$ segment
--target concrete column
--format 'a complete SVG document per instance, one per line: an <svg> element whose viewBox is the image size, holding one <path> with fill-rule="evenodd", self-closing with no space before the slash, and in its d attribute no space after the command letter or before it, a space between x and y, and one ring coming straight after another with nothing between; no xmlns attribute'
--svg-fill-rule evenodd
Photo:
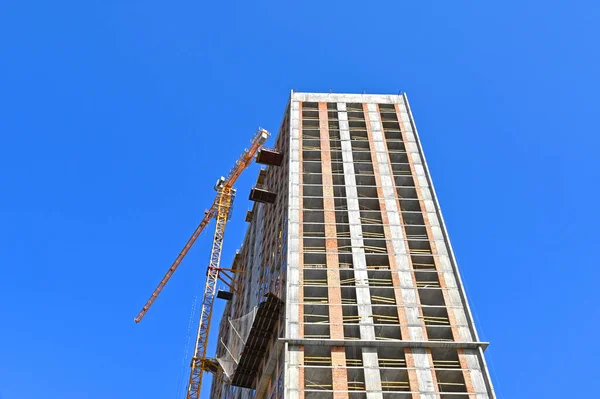
<svg viewBox="0 0 600 399"><path fill-rule="evenodd" d="M414 130L409 110L404 97L402 101L396 105L396 109L417 191L431 244L435 262L439 275L441 285L447 309L455 341L469 341L478 340L472 321L467 319L467 314L468 304L463 300L464 294L458 284L459 277L451 251L447 242L447 236L434 191L430 184L426 163L421 154L420 144Z"/></svg>
<svg viewBox="0 0 600 399"><path fill-rule="evenodd" d="M474 349L458 349L460 363L463 370L467 392L476 394L475 399L490 399L486 385L484 376L479 359L478 350Z"/></svg>
<svg viewBox="0 0 600 399"><path fill-rule="evenodd" d="M319 102L319 112L320 142L321 154L321 167L323 187L323 196L327 277L329 305L330 338L335 339L344 339L342 306L338 254L337 235L333 186L329 132L327 103ZM345 352L343 347L331 348L332 370L332 384L335 399L348 399L348 380L345 359Z"/></svg>
<svg viewBox="0 0 600 399"><path fill-rule="evenodd" d="M387 248L399 318L402 340L423 340L425 335L421 319L419 319L420 312L417 304L416 285L410 269L411 265L405 240L405 232L401 222L400 209L396 196L393 175L388 155L379 114L377 104L363 104L374 172L376 179L377 189ZM408 368L410 391L418 392L417 374L414 369ZM413 398L417 399L417 393L412 393Z"/></svg>
<svg viewBox="0 0 600 399"><path fill-rule="evenodd" d="M403 336L403 339L412 340L425 340L426 335L418 304L416 285L411 269L411 261L405 238L405 234L401 218L400 206L397 197L391 164L386 146L378 109L376 104L368 104L368 117L371 133L371 141L377 155L377 166L379 170L382 194L378 195L383 199L383 203L388 221L392 242L394 256L400 282L400 290L408 327L408 334Z"/></svg>
<svg viewBox="0 0 600 399"><path fill-rule="evenodd" d="M401 101L395 105L412 172L415 177L415 182L425 222L428 226L427 233L432 244L432 250L436 267L438 271L450 322L454 327L452 328L454 339L464 341L479 341L460 276L439 205L423 153L406 95L404 95ZM476 392L476 399L495 399L495 394L483 355L483 351L480 347L478 350L459 350L459 359L463 370L467 367L468 371L463 371L468 392Z"/></svg>
<svg viewBox="0 0 600 399"><path fill-rule="evenodd" d="M426 329L422 318L423 314L418 297L416 281L412 268L412 262L403 223L401 219L401 208L394 181L392 167L380 117L378 106L374 104L368 104L369 119L373 136L373 144L384 153L380 165L381 183L386 195L386 208L388 212L389 221L391 226L395 225L394 243L397 248L395 251L401 284L401 290L404 303L409 332L408 340L427 340ZM409 367L409 383L413 391L418 390L421 398L434 398L438 389L431 356L425 348L416 348L406 351L407 363ZM417 179L413 172L413 180Z"/></svg>
<svg viewBox="0 0 600 399"><path fill-rule="evenodd" d="M299 391L304 385L304 370L300 366L303 362L303 349L299 346L290 345L286 343L285 346L286 353L285 362L285 399L300 399L304 397L304 393Z"/></svg>
<svg viewBox="0 0 600 399"><path fill-rule="evenodd" d="M335 208L333 188L333 182L327 111L327 103L321 102L319 108L320 143L321 153L321 167L323 187L323 199L326 258L328 292L329 302L329 311L330 337L333 339L344 339L343 324L341 302L341 295L339 269L336 221L335 216Z"/></svg>
<svg viewBox="0 0 600 399"><path fill-rule="evenodd" d="M301 167L301 158L302 154L301 147L301 104L292 98L290 106L290 131L289 166L288 243L288 251L287 255L288 265L286 288L286 338L302 338L299 328L300 305L302 292L300 285L301 247ZM303 384L303 378L300 374L302 369L299 356L300 348L296 346L290 346L286 345L285 373L286 399L300 399L299 392L300 384Z"/></svg>
<svg viewBox="0 0 600 399"><path fill-rule="evenodd" d="M286 337L293 338L300 338L299 325L299 306L301 291L299 284L300 282L301 244L301 185L301 175L300 171L301 165L301 104L292 100L291 106L290 131L291 140L290 145L290 177L288 219L289 226L288 233L288 268L286 314Z"/></svg>
<svg viewBox="0 0 600 399"><path fill-rule="evenodd" d="M437 391L437 385L435 379L435 375L433 372L431 359L427 349L425 348L412 348L412 355L416 372L420 395L420 399L434 399L438 398Z"/></svg>
<svg viewBox="0 0 600 399"><path fill-rule="evenodd" d="M338 103L338 113L345 183L346 187L346 195L352 252L354 276L356 280L356 292L361 340L376 340L373 324L372 311L364 247L356 182L353 159L349 126L345 103ZM362 351L366 390L368 399L379 399L383 397L381 391L381 382L377 352L376 348L370 348L364 347Z"/></svg>

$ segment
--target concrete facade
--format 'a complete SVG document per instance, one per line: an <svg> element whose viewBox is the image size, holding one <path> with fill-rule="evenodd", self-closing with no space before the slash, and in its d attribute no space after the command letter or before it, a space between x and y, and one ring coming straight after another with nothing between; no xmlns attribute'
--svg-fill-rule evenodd
<svg viewBox="0 0 600 399"><path fill-rule="evenodd" d="M267 292L273 292L285 302L285 311L279 319L261 366L254 391L230 386L218 380L213 381L211 398L360 399L495 399L483 353L488 344L479 341L406 95L329 94L292 92L274 148L285 156L283 165L265 168L260 179L262 186L278 194L275 204L256 203L244 242L234 267L245 271L237 275L240 289L226 308L220 327L220 336L224 341L229 333L229 319L237 319L250 312ZM219 345L217 356L223 356L227 342Z"/></svg>

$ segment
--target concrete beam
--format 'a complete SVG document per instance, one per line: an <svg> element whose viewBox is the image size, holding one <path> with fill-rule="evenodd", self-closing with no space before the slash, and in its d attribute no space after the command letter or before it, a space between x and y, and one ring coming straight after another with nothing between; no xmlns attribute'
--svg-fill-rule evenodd
<svg viewBox="0 0 600 399"><path fill-rule="evenodd" d="M489 342L461 341L417 341L395 340L344 340L322 339L306 339L280 338L280 340L292 345L305 345L328 346L363 347L406 348L452 348L475 349L481 348L483 351L489 346Z"/></svg>

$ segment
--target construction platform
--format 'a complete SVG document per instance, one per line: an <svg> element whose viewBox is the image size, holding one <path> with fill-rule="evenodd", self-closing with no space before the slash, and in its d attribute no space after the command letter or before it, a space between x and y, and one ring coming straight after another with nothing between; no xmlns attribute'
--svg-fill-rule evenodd
<svg viewBox="0 0 600 399"><path fill-rule="evenodd" d="M231 385L247 388L254 389L260 365L265 354L267 346L272 335L277 321L283 308L284 302L272 293L267 293L264 301L259 304L258 309L239 361L238 365L232 378Z"/></svg>

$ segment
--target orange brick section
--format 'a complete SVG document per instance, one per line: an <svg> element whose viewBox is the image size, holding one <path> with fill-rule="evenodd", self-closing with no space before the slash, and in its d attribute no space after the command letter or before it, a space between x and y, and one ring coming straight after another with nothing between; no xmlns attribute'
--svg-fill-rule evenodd
<svg viewBox="0 0 600 399"><path fill-rule="evenodd" d="M402 339L409 339L408 322L403 301L402 294L399 288L401 287L396 261L395 252L391 241L392 239L384 196L379 168L379 164L376 153L370 121L367 104L363 104L363 110L365 117L366 126L370 149L373 169L377 187L377 193L383 225L387 251L391 272L392 282L393 284Z"/></svg>
<svg viewBox="0 0 600 399"><path fill-rule="evenodd" d="M419 386L418 381L412 349L406 347L405 352L405 356L408 375L409 381L409 388L412 393L411 395L413 399L417 399L420 398L419 391Z"/></svg>
<svg viewBox="0 0 600 399"><path fill-rule="evenodd" d="M331 347L332 370L333 390L334 390L333 399L349 399L348 388L348 381L346 365L345 347Z"/></svg>
<svg viewBox="0 0 600 399"><path fill-rule="evenodd" d="M439 392L439 387L435 370L431 370L432 378L432 380L434 384L434 388L435 392ZM433 360L432 356L431 349L427 349L428 359L429 363L433 368Z"/></svg>
<svg viewBox="0 0 600 399"><path fill-rule="evenodd" d="M321 102L319 106L319 119L323 196L325 231L326 260L329 308L330 338L335 339L344 339L343 322L343 315L341 303L341 294L339 270L337 238L333 184L329 135L327 103ZM344 347L332 349L332 382L334 393L334 398L347 399L349 393L340 391L347 391L348 386Z"/></svg>
<svg viewBox="0 0 600 399"><path fill-rule="evenodd" d="M338 252L336 227L335 222L335 209L333 189L332 185L333 181L332 173L327 111L327 103L319 103L319 117L321 160L321 165L323 188L323 197L325 228L325 238L326 258L329 307L330 335L332 339L344 339L342 321L341 294L337 252Z"/></svg>
<svg viewBox="0 0 600 399"><path fill-rule="evenodd" d="M428 239L431 247L432 255L440 283L441 291L443 296L454 341L461 341L460 333L456 321L453 308L449 308L447 304L451 303L450 298L448 294L447 287L441 268L438 255L439 255L435 244L434 239L423 198L422 191L417 178L415 171L414 163L412 158L409 153L408 158L409 164L415 185L415 189L419 200L420 207L426 228ZM396 113L399 123L404 143L408 143L406 135L405 127L402 121L400 109L398 104L395 104ZM423 165L425 160L421 159Z"/></svg>
<svg viewBox="0 0 600 399"><path fill-rule="evenodd" d="M464 349L461 348L457 349L460 364L465 382L466 390L467 393L474 394L476 392L473 385L468 364L465 353L464 354Z"/></svg>
<svg viewBox="0 0 600 399"><path fill-rule="evenodd" d="M299 191L298 189L299 197L299 213L298 217L299 223L298 237L299 241L299 263L298 267L299 271L299 277L298 300L299 304L298 309L299 314L298 317L299 324L298 329L298 334L299 338L304 338L304 311L303 270L304 266L303 247L303 171L303 162L302 125L302 102L298 102L298 108L299 112L298 125L299 151ZM301 378L301 382L303 383L303 378Z"/></svg>

